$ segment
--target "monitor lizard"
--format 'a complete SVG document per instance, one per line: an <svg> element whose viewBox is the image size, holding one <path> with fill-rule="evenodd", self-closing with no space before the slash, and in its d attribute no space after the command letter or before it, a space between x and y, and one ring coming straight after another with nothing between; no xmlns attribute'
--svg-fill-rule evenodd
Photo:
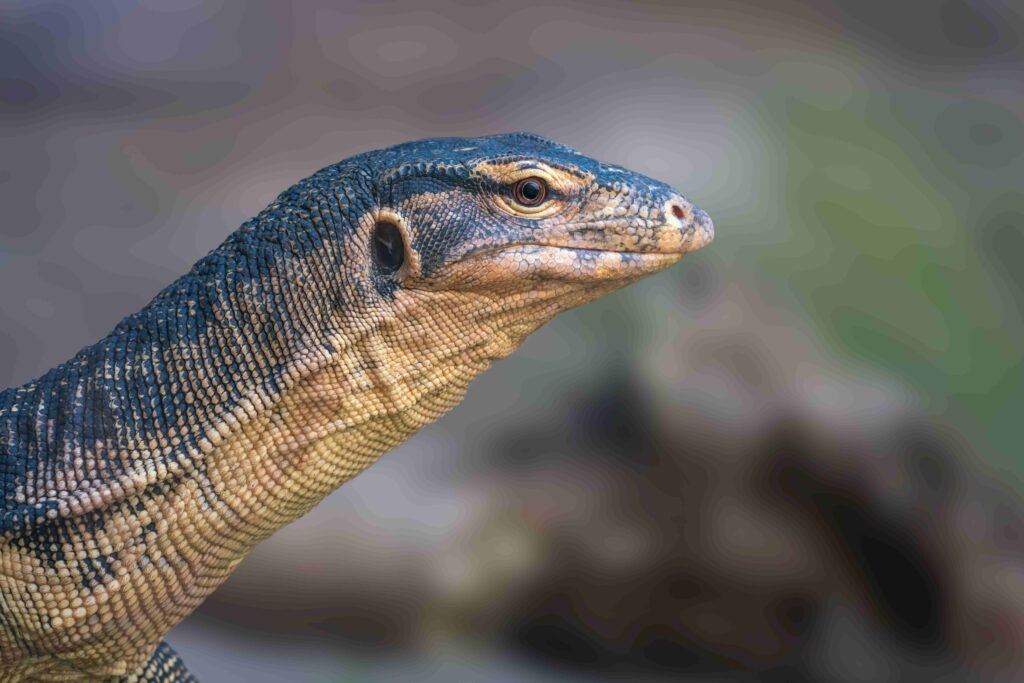
<svg viewBox="0 0 1024 683"><path fill-rule="evenodd" d="M710 217L669 186L618 166L602 163L535 134L519 133L486 137L426 139L354 156L298 182L104 338L37 379L0 393L0 680L109 680L173 682L195 680L162 638L226 579L253 547L459 402L471 380L553 316L672 265L714 238Z"/></svg>

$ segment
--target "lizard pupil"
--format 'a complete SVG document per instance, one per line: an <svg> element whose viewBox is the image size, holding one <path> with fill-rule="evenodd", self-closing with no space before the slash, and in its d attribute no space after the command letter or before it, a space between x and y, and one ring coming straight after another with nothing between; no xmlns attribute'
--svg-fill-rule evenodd
<svg viewBox="0 0 1024 683"><path fill-rule="evenodd" d="M381 270L389 274L395 272L403 265L405 258L405 249L403 237L397 226L389 222L379 222L375 227L373 237L373 253L375 261Z"/></svg>
<svg viewBox="0 0 1024 683"><path fill-rule="evenodd" d="M543 202L547 194L547 187L545 182L541 178L531 177L519 181L514 187L513 192L515 197L518 202L526 206L536 206Z"/></svg>

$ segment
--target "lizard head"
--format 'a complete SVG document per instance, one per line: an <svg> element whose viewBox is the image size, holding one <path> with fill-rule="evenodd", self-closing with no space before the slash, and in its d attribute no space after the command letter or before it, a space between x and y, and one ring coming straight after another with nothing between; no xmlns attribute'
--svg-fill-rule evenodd
<svg viewBox="0 0 1024 683"><path fill-rule="evenodd" d="M382 308L378 316L402 316L402 312L434 310L439 318L430 327L458 326L460 334L475 324L489 336L489 358L507 355L532 331L561 311L586 302L678 262L684 254L710 243L714 229L709 216L670 186L637 173L584 156L568 147L527 132L476 138L441 138L409 143L380 151L369 159L375 200L371 209L359 220L357 245L363 250L371 298Z"/></svg>

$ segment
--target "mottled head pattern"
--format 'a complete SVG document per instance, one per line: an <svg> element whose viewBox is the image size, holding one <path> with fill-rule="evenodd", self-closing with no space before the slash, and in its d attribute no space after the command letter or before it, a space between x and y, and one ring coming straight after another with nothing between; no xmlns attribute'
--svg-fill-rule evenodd
<svg viewBox="0 0 1024 683"><path fill-rule="evenodd" d="M714 235L707 215L666 184L581 155L572 149L531 134L521 133L474 139L444 139L404 145L385 151L372 161L381 211L404 225L410 240L411 266L403 275L413 287L452 286L452 272L469 273L458 265L469 257L505 251L523 256L523 264L506 273L510 279L560 279L567 282L602 279L634 279L673 262L684 253L705 245ZM516 185L534 179L546 189L538 205L527 206L515 194ZM599 264L598 252L620 254ZM481 257L472 263L510 263ZM644 261L629 255L662 255ZM491 283L502 277L492 272ZM556 257L557 264L542 257Z"/></svg>
<svg viewBox="0 0 1024 683"><path fill-rule="evenodd" d="M470 381L553 316L674 263L713 238L709 217L671 188L649 178L581 156L572 149L526 133L481 138L424 140L353 157L299 182L103 339L31 383L0 392L0 679L40 676L89 680L143 670L184 671L166 648L153 652L163 635L202 601L261 539L306 512L329 492L458 403Z"/></svg>
<svg viewBox="0 0 1024 683"><path fill-rule="evenodd" d="M399 315L404 300L446 309L463 307L458 302L472 301L477 310L455 325L461 329L474 322L485 328L492 342L490 358L508 355L528 333L560 311L585 302L677 262L687 252L698 249L713 239L713 224L707 215L670 186L636 173L583 156L571 148L526 132L491 137L434 139L401 145L352 160L364 164L374 203L352 218L356 233L352 244L368 253L376 231L385 230L403 251L400 268L393 270L368 259L365 276L375 286L364 304L396 305L386 315ZM519 190L527 185L541 196L523 197Z"/></svg>

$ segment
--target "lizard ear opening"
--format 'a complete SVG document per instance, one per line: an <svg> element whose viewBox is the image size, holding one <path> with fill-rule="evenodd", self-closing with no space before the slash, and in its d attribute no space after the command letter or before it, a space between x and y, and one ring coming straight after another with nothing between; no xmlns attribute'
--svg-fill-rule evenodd
<svg viewBox="0 0 1024 683"><path fill-rule="evenodd" d="M392 274L400 269L405 261L405 242L401 231L394 223L386 221L378 221L375 225L372 236L372 253L377 266L384 274Z"/></svg>

